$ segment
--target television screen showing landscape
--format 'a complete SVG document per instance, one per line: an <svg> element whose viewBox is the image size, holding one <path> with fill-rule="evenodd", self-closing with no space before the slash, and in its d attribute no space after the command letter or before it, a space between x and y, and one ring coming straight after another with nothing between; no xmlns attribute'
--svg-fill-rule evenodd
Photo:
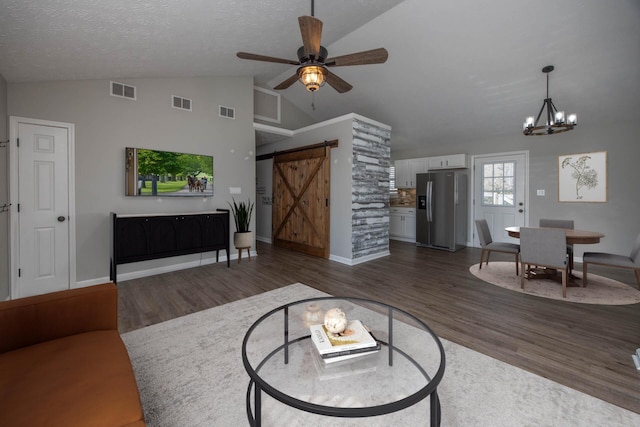
<svg viewBox="0 0 640 427"><path fill-rule="evenodd" d="M126 196L137 196L172 197L178 196L193 197L213 197L213 156L136 148L126 148Z"/></svg>

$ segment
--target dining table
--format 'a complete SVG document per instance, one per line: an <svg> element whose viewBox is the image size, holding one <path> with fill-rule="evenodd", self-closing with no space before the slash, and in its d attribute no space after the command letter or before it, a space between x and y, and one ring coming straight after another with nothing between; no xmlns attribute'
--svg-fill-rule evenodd
<svg viewBox="0 0 640 427"><path fill-rule="evenodd" d="M566 237L566 244L594 244L599 243L601 238L605 237L603 233L592 231L581 230L571 229L564 229ZM520 238L520 226L512 226L510 227L506 227L505 230L510 237L516 238ZM529 227L532 228L545 228L543 227Z"/></svg>
<svg viewBox="0 0 640 427"><path fill-rule="evenodd" d="M570 229L564 229L566 237L566 242L568 245L579 244L595 244L599 243L601 238L606 237L602 233L593 231ZM557 279L557 270L550 268L531 268L525 274L528 279L538 278L543 279ZM520 226L511 226L504 229L510 237L520 239ZM580 279L570 272L569 273L569 281L568 286L576 286L575 280ZM547 227L528 227L531 228L549 228Z"/></svg>

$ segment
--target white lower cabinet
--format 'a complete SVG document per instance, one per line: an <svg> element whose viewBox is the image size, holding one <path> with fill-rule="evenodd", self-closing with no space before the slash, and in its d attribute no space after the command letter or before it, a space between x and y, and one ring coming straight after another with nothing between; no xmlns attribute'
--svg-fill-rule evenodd
<svg viewBox="0 0 640 427"><path fill-rule="evenodd" d="M398 240L415 243L416 235L416 214L414 208L400 208L392 207L390 210L390 220L389 233L390 239Z"/></svg>

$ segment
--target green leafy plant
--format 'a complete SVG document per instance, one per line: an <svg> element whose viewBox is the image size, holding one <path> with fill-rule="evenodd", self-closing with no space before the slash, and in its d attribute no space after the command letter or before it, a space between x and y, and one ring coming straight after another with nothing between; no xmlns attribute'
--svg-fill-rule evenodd
<svg viewBox="0 0 640 427"><path fill-rule="evenodd" d="M233 214L237 232L248 232L252 213L254 204L250 202L250 197L247 202L242 202L236 203L235 199L233 199L233 205L228 202L229 205Z"/></svg>

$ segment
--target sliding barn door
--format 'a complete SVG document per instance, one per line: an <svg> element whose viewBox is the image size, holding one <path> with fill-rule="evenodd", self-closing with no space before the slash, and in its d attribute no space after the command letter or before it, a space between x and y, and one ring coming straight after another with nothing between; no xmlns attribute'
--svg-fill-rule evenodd
<svg viewBox="0 0 640 427"><path fill-rule="evenodd" d="M272 241L275 246L284 247L319 257L328 258L329 254L329 229L330 219L329 212L330 170L329 147L322 147L278 155L274 157L273 175L272 236Z"/></svg>

